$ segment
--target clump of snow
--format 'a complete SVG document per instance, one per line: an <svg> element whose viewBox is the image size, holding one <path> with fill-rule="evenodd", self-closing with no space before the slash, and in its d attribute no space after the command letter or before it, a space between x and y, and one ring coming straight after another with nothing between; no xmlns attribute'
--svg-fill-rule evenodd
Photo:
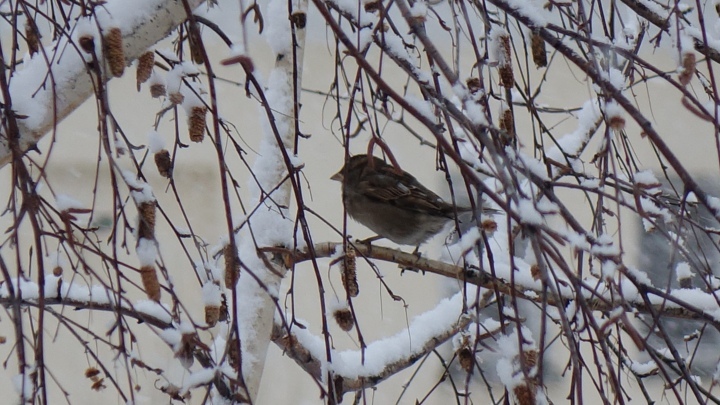
<svg viewBox="0 0 720 405"><path fill-rule="evenodd" d="M582 108L578 114L578 124L576 130L559 138L556 146L551 147L547 152L547 157L559 162L566 162L565 154L574 157L578 156L589 139L590 134L596 127L596 122L600 122L601 116L599 106L596 99L590 99L584 103Z"/></svg>
<svg viewBox="0 0 720 405"><path fill-rule="evenodd" d="M164 304L159 303L153 300L140 300L134 304L134 309L138 311L154 317L160 320L169 324L172 321L171 310Z"/></svg>
<svg viewBox="0 0 720 405"><path fill-rule="evenodd" d="M412 322L409 328L393 336L378 340L369 344L363 352L359 350L333 351L332 356L333 362L324 366L345 378L355 379L377 375L388 366L396 362L421 352L426 344L454 326L462 312L462 293L458 293L452 297L443 300L433 309L416 317ZM316 358L325 359L325 344L323 339L313 335L306 329L296 329L296 336L301 344L309 350Z"/></svg>
<svg viewBox="0 0 720 405"><path fill-rule="evenodd" d="M34 390L34 385L30 376L34 373L35 367L27 367L24 373L15 375L12 377L13 387L18 395L23 398L27 401L28 399L32 398L32 394Z"/></svg>
<svg viewBox="0 0 720 405"><path fill-rule="evenodd" d="M524 374L521 369L519 360L520 350L525 351L536 350L534 341L530 329L524 326L520 328L521 338L523 342L522 348L518 347L519 339L517 335L517 329L512 331L510 334L500 336L497 341L498 349L501 357L496 364L496 368L498 376L505 387L510 391L517 386L524 382Z"/></svg>
<svg viewBox="0 0 720 405"><path fill-rule="evenodd" d="M207 306L219 306L221 303L221 293L220 286L210 280L203 285L202 294L203 303Z"/></svg>
<svg viewBox="0 0 720 405"><path fill-rule="evenodd" d="M410 10L410 13L412 17L424 19L426 16L428 12L428 7L427 3L423 0L417 0L413 5Z"/></svg>
<svg viewBox="0 0 720 405"><path fill-rule="evenodd" d="M606 233L601 235L597 239L597 243L592 246L591 252L598 255L613 256L619 255L620 251L619 247L615 244L613 239L611 235Z"/></svg>
<svg viewBox="0 0 720 405"><path fill-rule="evenodd" d="M166 148L165 141L157 131L153 130L147 134L148 140L148 146L149 152L154 154Z"/></svg>
<svg viewBox="0 0 720 405"><path fill-rule="evenodd" d="M511 202L511 208L517 213L521 220L521 222L532 225L541 225L543 222L543 217L541 213L537 210L532 200L526 198L522 198L517 202Z"/></svg>
<svg viewBox="0 0 720 405"><path fill-rule="evenodd" d="M612 121L615 119L624 119L625 113L624 109L618 104L614 101L607 101L604 106L604 111L608 121Z"/></svg>
<svg viewBox="0 0 720 405"><path fill-rule="evenodd" d="M472 227L455 243L447 246L447 253L454 263L459 263L462 258L467 252L471 251L480 239L481 235L480 230L476 227Z"/></svg>
<svg viewBox="0 0 720 405"><path fill-rule="evenodd" d="M419 112L426 119L434 122L436 119L435 115L433 114L432 107L428 101L421 99L411 95L407 95L404 100L413 108Z"/></svg>
<svg viewBox="0 0 720 405"><path fill-rule="evenodd" d="M135 202L139 204L146 202L152 202L156 200L152 192L152 188L145 182L139 179L135 174L128 170L123 170L122 175L124 179L131 191L130 192Z"/></svg>
<svg viewBox="0 0 720 405"><path fill-rule="evenodd" d="M636 184L655 187L660 185L660 183L655 176L652 171L648 169L649 170L639 171L633 174L633 179Z"/></svg>
<svg viewBox="0 0 720 405"><path fill-rule="evenodd" d="M83 208L83 204L77 200L70 196L65 194L59 194L55 196L56 202L56 206L58 210L62 212L64 211L68 211L72 209L78 209Z"/></svg>
<svg viewBox="0 0 720 405"><path fill-rule="evenodd" d="M549 12L543 8L545 2L534 0L507 0L507 4L512 8L518 11L521 15L530 19L534 27L538 28L546 26L548 23L548 18Z"/></svg>
<svg viewBox="0 0 720 405"><path fill-rule="evenodd" d="M186 393L191 389L207 385L213 380L217 372L217 370L213 367L209 368L205 368L191 373L185 380L180 395L184 395Z"/></svg>
<svg viewBox="0 0 720 405"><path fill-rule="evenodd" d="M275 55L288 55L291 51L291 22L288 16L288 7L287 2L279 0L270 0L267 5L267 9L264 15L273 17L266 20L267 24L265 28L265 38Z"/></svg>
<svg viewBox="0 0 720 405"><path fill-rule="evenodd" d="M490 33L488 46L489 54L491 61L498 63L500 65L505 65L509 63L507 59L508 56L505 51L502 47L503 38L509 38L509 33L503 26L495 25Z"/></svg>
<svg viewBox="0 0 720 405"><path fill-rule="evenodd" d="M157 246L156 241L150 239L144 238L140 238L137 245L136 250L137 255L141 266L150 266L154 265L156 259L158 254Z"/></svg>

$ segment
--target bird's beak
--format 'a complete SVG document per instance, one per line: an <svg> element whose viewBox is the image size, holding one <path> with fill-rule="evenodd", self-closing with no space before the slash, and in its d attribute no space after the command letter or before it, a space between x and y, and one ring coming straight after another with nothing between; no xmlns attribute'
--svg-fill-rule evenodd
<svg viewBox="0 0 720 405"><path fill-rule="evenodd" d="M342 182L343 180L343 176L342 171L340 171L338 172L329 178L332 180L338 181Z"/></svg>

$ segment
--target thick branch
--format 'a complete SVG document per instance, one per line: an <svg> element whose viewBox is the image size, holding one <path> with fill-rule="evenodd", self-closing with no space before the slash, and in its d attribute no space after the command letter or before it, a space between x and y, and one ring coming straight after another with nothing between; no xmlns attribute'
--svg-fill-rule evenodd
<svg viewBox="0 0 720 405"><path fill-rule="evenodd" d="M68 37L64 37L55 41L42 52L36 54L25 66L22 70L15 73L10 83L12 103L17 114L28 118L18 120L19 128L19 143L22 150L26 151L34 146L42 137L77 108L94 93L93 80L77 46L70 46ZM110 0L101 7L95 8L96 14L102 20L112 18L112 24L122 29L125 58L129 62L135 60L151 46L168 36L171 31L187 17L182 1L172 0ZM0 168L12 159L6 134L0 134ZM191 7L196 8L205 0L189 0ZM136 13L128 12L136 9Z"/></svg>
<svg viewBox="0 0 720 405"><path fill-rule="evenodd" d="M548 305L563 309L568 302L575 299L577 292L569 290L562 290L560 303L551 297L545 297L542 288L516 283L512 284L505 280L494 278L486 272L476 269L465 271L462 267L434 260L423 258L413 254L394 249L357 243L353 246L357 251L358 256L395 263L402 269L410 268L451 278L488 289L496 290L501 293L541 304L545 301ZM598 291L598 280L586 281L578 281L585 291L579 292L587 297L585 301L590 309L601 311L611 311L619 307L647 314L660 314L665 317L699 320L713 324L720 330L720 323L708 314L720 309L720 307L697 308L687 303L681 296L690 290L681 290L668 292L643 284L627 271L622 274L639 290L637 300ZM314 245L316 257L335 257L336 253L342 249L342 243L327 242ZM287 263L299 263L310 259L308 252L293 252L278 247L264 250L282 253ZM710 293L697 289L690 291L694 295L708 295L708 302L716 302ZM648 301L659 302L648 305L641 295L648 296Z"/></svg>

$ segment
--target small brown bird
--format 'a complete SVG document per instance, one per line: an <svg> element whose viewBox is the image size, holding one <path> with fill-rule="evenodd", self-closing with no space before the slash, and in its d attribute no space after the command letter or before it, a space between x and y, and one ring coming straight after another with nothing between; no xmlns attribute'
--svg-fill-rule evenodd
<svg viewBox="0 0 720 405"><path fill-rule="evenodd" d="M439 196L419 183L414 176L391 165L376 157L372 157L372 168L366 154L352 156L341 170L330 178L342 182L343 201L349 216L379 235L399 244L418 246L442 230L447 223L454 218L456 211L460 213L470 211L469 208L456 207L443 201Z"/></svg>

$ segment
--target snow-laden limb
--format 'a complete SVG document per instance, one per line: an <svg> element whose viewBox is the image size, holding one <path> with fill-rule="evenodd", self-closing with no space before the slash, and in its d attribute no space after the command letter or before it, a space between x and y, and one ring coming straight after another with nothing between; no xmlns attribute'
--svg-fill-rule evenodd
<svg viewBox="0 0 720 405"><path fill-rule="evenodd" d="M710 292L696 288L690 289L674 289L667 291L654 287L644 272L618 265L614 280L602 280L590 275L575 282L580 288L579 294L583 297L585 305L595 311L610 312L619 307L631 308L638 313L658 313L662 316L706 321L720 327L720 291ZM550 297L543 298L545 293L540 282L532 277L529 264L516 257L514 261L515 266L514 283L511 282L509 263L501 261L502 255L496 255L495 270L496 277L475 267L469 270L452 264L420 257L412 253L373 245L358 244L353 245L358 255L370 259L390 262L398 264L400 268L411 268L464 282L518 298L548 305L563 310L568 303L577 299L578 293L564 281L560 286L558 299ZM317 243L313 250L316 258L333 257L337 252L342 250L342 243ZM292 252L291 250L273 249L275 253L283 255L283 259L289 262L299 263L311 259L307 252ZM599 246L586 244L584 250L591 252L595 249L602 253L612 250L613 246ZM489 268L487 261L483 267Z"/></svg>
<svg viewBox="0 0 720 405"><path fill-rule="evenodd" d="M249 184L253 200L261 202L268 191L272 189L271 209L258 210L246 220L250 228L263 231L254 233L255 238L247 237L248 227L244 227L236 238L240 260L243 265L235 291L236 296L243 298L237 300L237 322L242 350L242 362L243 380L252 401L256 399L259 388L271 335L279 288L285 271L281 264L275 265L259 257L255 246L293 246L295 242L294 224L287 208L290 204L292 193L291 182L287 181L288 171L297 166L292 153L295 137L296 114L302 77L303 54L305 46L305 25L296 22L306 20L298 16L307 14L307 1L301 0L292 4L292 16L279 17L288 13L287 3L281 0L273 0L268 5L268 12L276 17L270 19L266 37L276 56L276 65L270 73L266 89L257 88L258 81L253 78L254 92L262 99L263 131L259 154L253 167L257 182L253 179ZM297 46L293 49L293 33ZM302 244L302 238L297 238L298 243Z"/></svg>
<svg viewBox="0 0 720 405"><path fill-rule="evenodd" d="M113 291L102 285L86 285L75 280L67 281L59 277L51 275L45 275L44 302L46 306L56 305L69 306L78 309L87 309L118 313L137 319L158 328L165 329L172 327L172 320L170 311L165 306L146 300L140 300L133 304L123 298L118 306L117 296ZM14 278L11 280L14 294L10 294L10 290L6 283L0 283L0 305L16 304L21 299L21 305L32 306L37 306L39 297L39 287L37 283L23 278Z"/></svg>
<svg viewBox="0 0 720 405"><path fill-rule="evenodd" d="M60 121L71 113L94 93L92 79L78 47L68 43L78 38L61 37L31 58L27 58L22 68L12 76L9 85L13 108L18 115L27 117L17 121L20 133L19 145L25 152L35 144ZM94 9L101 27L118 27L122 32L125 58L129 62L137 58L151 46L164 38L187 17L182 1L170 0L110 0L102 6ZM11 158L7 135L3 133L0 137L0 168L8 163ZM193 10L205 0L187 0ZM51 61L51 70L43 55L43 51ZM79 20L86 26L91 26L95 23ZM9 100L1 100L7 105Z"/></svg>
<svg viewBox="0 0 720 405"><path fill-rule="evenodd" d="M328 364L325 360L325 340L310 333L308 329L295 328L289 336L287 330L277 325L273 332L273 340L308 373L319 381L323 379L325 370L332 371L337 395L372 387L408 367L464 329L472 321L473 315L463 315L463 293L457 293L452 297L441 300L434 308L414 318L409 327L391 336L372 342L363 350L332 351L332 363Z"/></svg>

